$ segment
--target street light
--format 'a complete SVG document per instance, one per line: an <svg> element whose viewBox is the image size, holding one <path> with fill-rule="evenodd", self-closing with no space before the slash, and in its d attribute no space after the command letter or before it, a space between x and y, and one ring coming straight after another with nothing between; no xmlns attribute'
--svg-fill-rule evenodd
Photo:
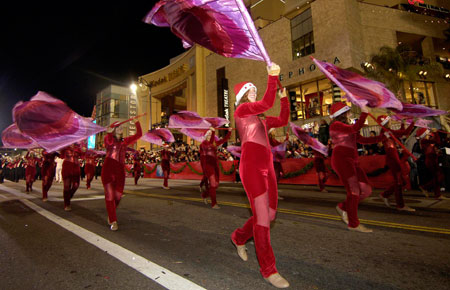
<svg viewBox="0 0 450 290"><path fill-rule="evenodd" d="M147 88L149 93L148 94L150 104L149 121L149 129L148 131L152 130L152 109L151 90L151 84L144 79L140 77L139 76L138 81L139 87L143 89L145 87ZM150 148L152 151L152 144L150 144Z"/></svg>
<svg viewBox="0 0 450 290"><path fill-rule="evenodd" d="M136 94L137 87L136 84L132 83L130 86L130 90L134 93L132 94Z"/></svg>

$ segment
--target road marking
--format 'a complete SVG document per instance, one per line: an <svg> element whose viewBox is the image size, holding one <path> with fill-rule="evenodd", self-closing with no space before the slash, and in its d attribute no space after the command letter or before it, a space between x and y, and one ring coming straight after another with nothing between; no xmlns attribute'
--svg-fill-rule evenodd
<svg viewBox="0 0 450 290"><path fill-rule="evenodd" d="M421 226L388 222L372 220L360 219L360 222L364 224L372 225L390 228L397 228L407 230L426 232L435 233L446 234L450 235L450 229ZM340 221L342 219L336 215L325 214L312 212L301 211L288 209L278 208L277 212L288 214L324 219ZM124 191L124 193L136 195L143 196L166 199L172 199L190 201L198 202L203 203L203 199L199 198L195 198L178 196L158 194L154 194L146 193L135 191ZM236 207L245 208L251 208L248 204L221 201L217 204Z"/></svg>
<svg viewBox="0 0 450 290"><path fill-rule="evenodd" d="M102 237L79 226L52 213L26 199L21 199L20 201L30 208L34 210L38 213L84 240L93 245L149 278L167 289L187 289L191 290L206 289L174 273L169 270L154 263L149 260L130 251L117 244L105 239ZM19 191L0 185L0 189L20 197L23 195Z"/></svg>

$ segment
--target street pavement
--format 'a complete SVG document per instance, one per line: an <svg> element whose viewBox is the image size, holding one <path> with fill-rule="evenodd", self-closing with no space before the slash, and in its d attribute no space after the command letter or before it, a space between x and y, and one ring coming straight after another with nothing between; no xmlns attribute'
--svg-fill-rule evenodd
<svg viewBox="0 0 450 290"><path fill-rule="evenodd" d="M124 196L117 210L119 229L116 233L109 230L101 182L94 180L92 188L87 190L83 181L72 202L72 212L63 211L62 184L55 183L49 193L49 201L44 203L40 198L41 181L35 181L34 192L26 195L24 180L17 183L6 181L0 188L0 289L266 289L275 289L262 279L252 241L247 244L249 259L246 263L239 259L229 237L234 229L241 226L251 214L244 191L240 183L221 183L217 195L221 209L215 210L204 204L199 194L198 181L170 180L170 190L162 190L162 180L141 179L136 187L131 179L127 179ZM379 190L360 204L359 215L362 223L375 231L369 234L350 232L335 213L335 205L346 197L342 187L328 187L329 193L321 193L313 186L281 185L277 220L272 224L271 239L279 271L291 284L290 289L450 289L450 201L424 197L422 193L414 191L405 193L405 202L417 212L400 212L394 208L387 208L378 196Z"/></svg>

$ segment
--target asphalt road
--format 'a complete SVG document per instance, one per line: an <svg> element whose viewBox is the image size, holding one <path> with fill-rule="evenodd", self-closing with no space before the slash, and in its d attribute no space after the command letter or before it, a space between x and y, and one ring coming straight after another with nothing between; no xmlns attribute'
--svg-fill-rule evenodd
<svg viewBox="0 0 450 290"><path fill-rule="evenodd" d="M72 212L63 211L61 184L55 184L49 192L50 200L45 203L40 200L40 181L35 182L33 193L26 195L24 182L17 183L5 182L0 188L0 289L162 289L166 288L179 289L275 289L262 279L252 241L247 244L249 259L246 263L240 260L230 240L230 234L236 227L240 227L250 215L247 199L240 184L222 183L218 191L218 199L221 209L215 211L200 200L197 181L170 181L171 190L161 189L162 180L141 179L139 186L134 186L131 179L127 179L126 193L118 209L119 231L109 231L101 181L94 181L92 189L79 188L72 202ZM414 213L407 213L387 208L379 200L377 191L360 205L359 215L363 223L375 231L370 234L349 232L335 212L336 203L344 198L343 188L329 188L330 193L319 193L315 187L282 185L279 193L285 198L280 201L277 219L272 225L271 238L279 272L290 282L292 289L450 289L450 200L438 201L413 192L407 194L405 202L418 210Z"/></svg>

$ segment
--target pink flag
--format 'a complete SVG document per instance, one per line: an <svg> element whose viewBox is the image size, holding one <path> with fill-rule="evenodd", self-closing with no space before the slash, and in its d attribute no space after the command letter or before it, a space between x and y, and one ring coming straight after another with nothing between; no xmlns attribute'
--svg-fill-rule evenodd
<svg viewBox="0 0 450 290"><path fill-rule="evenodd" d="M241 148L240 146L230 145L225 148L233 155L240 158L241 156Z"/></svg>
<svg viewBox="0 0 450 290"><path fill-rule="evenodd" d="M227 119L219 117L205 117L204 119L212 125L212 127L217 128L221 127L222 126L230 123Z"/></svg>
<svg viewBox="0 0 450 290"><path fill-rule="evenodd" d="M389 108L398 110L402 110L402 103L396 98L394 94L387 89L384 84L376 81L367 79L356 73L342 69L326 62L319 61L311 57L320 70L332 81L344 91L348 100L359 107L366 106L373 108Z"/></svg>
<svg viewBox="0 0 450 290"><path fill-rule="evenodd" d="M284 142L279 145L271 148L271 149L273 155L274 161L280 162L285 159L286 149L286 142Z"/></svg>
<svg viewBox="0 0 450 290"><path fill-rule="evenodd" d="M431 120L422 119L418 119L417 121L416 119L415 126L417 127L426 128L430 128L429 125L434 122ZM406 124L408 125L412 123L413 119L412 118L397 116L399 115L394 115L392 118L395 120L400 121L404 119L406 119Z"/></svg>
<svg viewBox="0 0 450 290"><path fill-rule="evenodd" d="M169 128L188 128L205 129L209 129L213 125L207 121L203 118L199 116L196 112L186 111L181 111L176 114L171 115L169 119Z"/></svg>
<svg viewBox="0 0 450 290"><path fill-rule="evenodd" d="M90 118L85 118L72 111L65 103L60 100L55 98L44 92L40 91L30 101L17 103L13 109L13 119L21 132L34 140L42 147L49 152L55 151L77 142L84 140L90 136L106 130L107 129L95 124L94 124Z"/></svg>
<svg viewBox="0 0 450 290"><path fill-rule="evenodd" d="M443 110L433 109L422 105L416 104L402 103L403 105L403 109L401 110L395 111L397 116L404 117L427 117L441 115L448 114L448 112Z"/></svg>
<svg viewBox="0 0 450 290"><path fill-rule="evenodd" d="M291 122L290 124L292 132L296 135L298 139L304 143L304 144L309 146L316 151L317 151L324 155L324 156L328 156L328 148L316 139L312 137L305 131L300 127Z"/></svg>
<svg viewBox="0 0 450 290"><path fill-rule="evenodd" d="M183 128L179 131L182 133L199 142L201 142L204 140L204 136L208 130L209 129L203 129L187 128ZM219 138L216 134L215 136L215 141L218 141L219 139Z"/></svg>
<svg viewBox="0 0 450 290"><path fill-rule="evenodd" d="M2 139L3 147L6 148L16 148L29 149L41 147L34 140L27 136L21 133L17 127L16 124L13 124L8 127L2 132Z"/></svg>
<svg viewBox="0 0 450 290"><path fill-rule="evenodd" d="M175 141L175 139L173 135L170 131L170 130L163 128L159 129L155 129L148 132L141 137L141 139L147 142L161 146L163 145L163 141L166 143L171 143Z"/></svg>
<svg viewBox="0 0 450 290"><path fill-rule="evenodd" d="M226 57L237 58L243 58L264 61L270 66L271 62L252 20L242 0L162 0L156 4L144 19L144 22L158 26L165 27L170 27L173 33L181 39L185 48L189 47L196 43L216 53Z"/></svg>

